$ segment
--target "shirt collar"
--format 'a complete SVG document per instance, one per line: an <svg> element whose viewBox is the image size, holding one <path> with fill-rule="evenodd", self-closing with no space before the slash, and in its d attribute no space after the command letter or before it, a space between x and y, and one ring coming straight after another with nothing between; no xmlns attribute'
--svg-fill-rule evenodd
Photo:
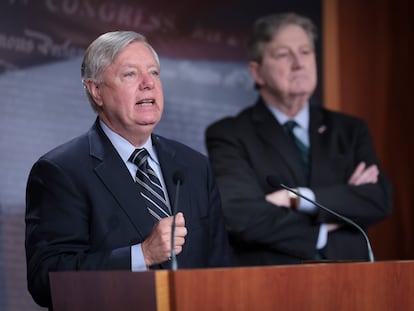
<svg viewBox="0 0 414 311"><path fill-rule="evenodd" d="M268 108L270 111L281 125L285 123L289 120L293 120L302 128L306 130L308 130L309 126L309 106L308 102L300 112L292 118L289 117L280 110L274 106L271 105L267 103L265 103Z"/></svg>
<svg viewBox="0 0 414 311"><path fill-rule="evenodd" d="M102 120L99 120L101 126L104 132L107 136L121 157L124 162L127 163L129 158L133 152L136 148L134 145L108 127ZM149 137L143 145L137 148L145 148L148 152L151 159L158 164L158 159L156 155L155 151L153 147L151 135Z"/></svg>

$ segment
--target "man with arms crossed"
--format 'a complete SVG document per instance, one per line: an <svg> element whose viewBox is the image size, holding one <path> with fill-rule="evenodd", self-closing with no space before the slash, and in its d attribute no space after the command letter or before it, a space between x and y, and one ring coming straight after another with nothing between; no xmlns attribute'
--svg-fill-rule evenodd
<svg viewBox="0 0 414 311"><path fill-rule="evenodd" d="M215 176L222 196L225 220L235 256L239 265L267 265L300 263L304 260L322 259L339 260L368 260L368 251L363 235L353 227L284 189L274 187L280 183L296 188L300 193L351 219L365 229L387 217L391 211L391 185L380 168L366 124L362 120L340 113L333 112L321 107L309 105L309 101L317 85L316 62L314 44L316 34L314 24L307 18L293 13L264 16L255 22L249 42L249 69L259 93L257 102L234 117L225 118L210 126L206 132L206 143Z"/></svg>

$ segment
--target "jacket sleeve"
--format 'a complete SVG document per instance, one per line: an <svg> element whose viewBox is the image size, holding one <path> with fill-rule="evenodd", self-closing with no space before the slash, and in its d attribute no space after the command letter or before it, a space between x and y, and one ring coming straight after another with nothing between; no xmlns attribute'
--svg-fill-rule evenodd
<svg viewBox="0 0 414 311"><path fill-rule="evenodd" d="M333 133L330 139L330 148L332 156L326 163L330 163L331 174L332 178L326 178L323 183L313 187L317 201L341 214L350 218L362 226L366 227L377 223L390 215L392 208L392 187L391 183L385 175L377 159L374 146L365 122L354 117L352 120L352 126L347 126L346 135L344 131ZM365 162L367 166L376 164L380 171L377 184L367 184L356 186L348 184L348 181L356 167L361 162ZM318 219L319 222L336 222L339 220L324 212L320 212Z"/></svg>

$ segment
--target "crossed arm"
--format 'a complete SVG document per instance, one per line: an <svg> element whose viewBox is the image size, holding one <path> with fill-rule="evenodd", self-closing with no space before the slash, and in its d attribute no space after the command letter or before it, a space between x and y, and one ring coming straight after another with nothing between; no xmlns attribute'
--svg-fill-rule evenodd
<svg viewBox="0 0 414 311"><path fill-rule="evenodd" d="M353 172L351 176L348 181L348 184L351 185L358 186L371 183L374 184L378 182L379 170L376 164L367 166L365 162L360 162ZM290 203L290 199L288 190L283 189L267 194L266 197L266 201L276 205L291 208ZM335 223L327 224L329 232L339 229L340 225Z"/></svg>

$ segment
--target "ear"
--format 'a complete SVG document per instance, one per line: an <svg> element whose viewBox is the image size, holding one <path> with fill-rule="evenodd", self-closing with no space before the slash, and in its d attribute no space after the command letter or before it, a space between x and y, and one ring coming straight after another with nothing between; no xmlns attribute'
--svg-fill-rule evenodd
<svg viewBox="0 0 414 311"><path fill-rule="evenodd" d="M100 85L90 80L87 80L85 83L85 87L86 87L90 95L98 106L102 106L102 100L100 92Z"/></svg>
<svg viewBox="0 0 414 311"><path fill-rule="evenodd" d="M255 82L258 86L262 86L264 83L263 79L261 78L260 67L261 67L259 63L254 61L250 61L248 64L248 68Z"/></svg>

